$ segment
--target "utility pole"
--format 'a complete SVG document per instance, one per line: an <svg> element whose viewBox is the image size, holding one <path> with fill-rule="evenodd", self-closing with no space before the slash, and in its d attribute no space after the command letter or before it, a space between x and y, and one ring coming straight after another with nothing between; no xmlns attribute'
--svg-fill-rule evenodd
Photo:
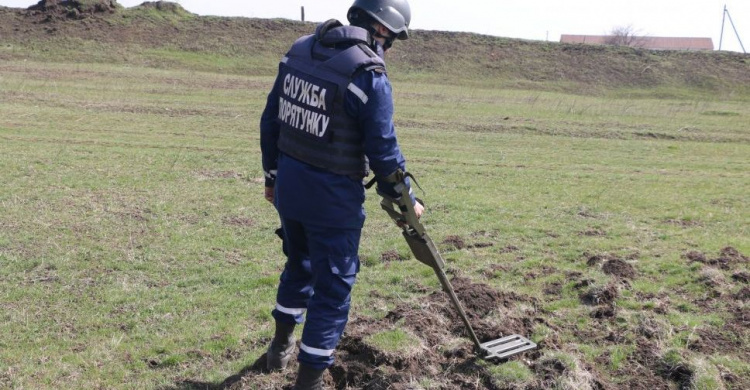
<svg viewBox="0 0 750 390"><path fill-rule="evenodd" d="M724 30L725 20L728 18L735 34L739 42L742 49L743 53L747 54L743 44L731 17L727 8L725 4L724 6L721 33L720 39L719 50L720 51L722 47Z"/></svg>
<svg viewBox="0 0 750 390"><path fill-rule="evenodd" d="M305 20L305 11L304 6L301 6L301 21L304 22Z"/></svg>
<svg viewBox="0 0 750 390"><path fill-rule="evenodd" d="M727 9L725 4L724 6L723 13L721 30L719 47L719 51L721 51L723 39L724 27L726 16Z"/></svg>

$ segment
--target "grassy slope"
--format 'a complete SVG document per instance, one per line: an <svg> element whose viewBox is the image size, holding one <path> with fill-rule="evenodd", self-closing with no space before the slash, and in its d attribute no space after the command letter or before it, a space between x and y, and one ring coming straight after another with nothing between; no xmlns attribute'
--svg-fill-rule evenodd
<svg viewBox="0 0 750 390"><path fill-rule="evenodd" d="M103 19L23 25L14 15L12 23L0 23L0 388L177 388L193 381L219 383L249 364L260 354L270 334L268 307L272 303L281 257L272 230L278 222L262 196L255 128L276 61L292 37L312 26L280 21L198 18L143 10ZM740 388L749 381L748 333L726 327L747 311L746 301L734 298L747 285L732 277L749 271L746 262L725 268L687 261L687 251L704 252L710 259L727 245L749 254L747 203L750 184L746 57L719 54L638 53L631 51L529 43L474 35L425 32L414 42L436 48L464 43L469 55L438 60L408 49L393 52L399 135L412 170L426 191L429 214L424 218L435 241L456 235L469 243L489 242L493 246L461 250L441 243L451 268L500 290L512 290L538 298L547 324L538 324L532 337L544 347L540 359L563 360L569 370L557 379L561 387L586 384L586 369L608 384L631 383L641 362L633 359L644 324L651 324L657 335L650 339L662 361L691 368L694 388ZM354 299L354 313L379 317L400 301L417 301L425 294L412 288L416 282L431 289L438 288L434 276L418 262L383 262L380 254L394 250L408 257L408 250L372 197L361 251L365 265ZM617 285L616 317L597 320L590 315L596 308L582 304L576 283L587 279L593 287ZM639 275L624 282L586 263L594 254L626 259ZM519 388L534 383L534 373L518 362L488 369L498 382ZM670 72L687 58L718 64L708 73ZM690 346L720 335L731 347L715 351ZM630 78L626 69L656 69L652 77ZM163 38L151 39L154 30L175 29ZM5 34L15 22L25 34ZM566 66L580 65L593 71L576 73ZM622 339L608 344L603 338L613 333ZM544 293L550 286L559 286L559 293Z"/></svg>
<svg viewBox="0 0 750 390"><path fill-rule="evenodd" d="M412 39L398 44L389 56L389 64L395 79L429 79L436 82L463 85L470 83L529 89L558 90L589 94L624 87L645 87L658 96L686 93L685 88L734 99L747 99L750 80L750 64L747 56L734 53L655 52L635 49L525 41L472 34L416 30ZM32 58L41 60L127 63L152 67L176 67L227 73L271 75L275 72L278 58L299 35L313 32L314 24L289 21L235 18L198 17L178 7L165 7L164 11L151 7L138 7L98 15L82 14L82 20L72 20L60 9L54 12L22 11L0 7L0 35L5 43L0 58Z"/></svg>

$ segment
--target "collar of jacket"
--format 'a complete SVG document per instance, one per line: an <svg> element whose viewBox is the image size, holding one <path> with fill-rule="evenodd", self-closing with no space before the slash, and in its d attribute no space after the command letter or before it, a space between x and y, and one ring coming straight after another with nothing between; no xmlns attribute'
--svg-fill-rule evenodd
<svg viewBox="0 0 750 390"><path fill-rule="evenodd" d="M363 28L352 26L343 26L342 23L335 19L331 19L319 25L316 29L315 35L317 40L322 44L328 46L334 46L340 43L346 43L353 44L364 43L370 45L372 40L369 33Z"/></svg>
<svg viewBox="0 0 750 390"><path fill-rule="evenodd" d="M363 43L372 49L380 58L384 59L384 49L378 42L373 39L370 33L364 28L353 26L345 26L335 18L322 23L316 28L315 37L318 42L325 46L334 47L340 44L351 45Z"/></svg>

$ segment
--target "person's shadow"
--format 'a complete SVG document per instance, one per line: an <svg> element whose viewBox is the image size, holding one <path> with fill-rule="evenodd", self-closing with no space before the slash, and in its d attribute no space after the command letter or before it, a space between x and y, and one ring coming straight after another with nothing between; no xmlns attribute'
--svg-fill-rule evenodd
<svg viewBox="0 0 750 390"><path fill-rule="evenodd" d="M220 383L211 383L194 380L186 380L178 382L173 386L161 388L158 390L223 390L232 388L236 383L241 382L244 377L251 374L265 374L269 373L266 367L266 355L264 352L252 365L244 367L239 372L228 377Z"/></svg>

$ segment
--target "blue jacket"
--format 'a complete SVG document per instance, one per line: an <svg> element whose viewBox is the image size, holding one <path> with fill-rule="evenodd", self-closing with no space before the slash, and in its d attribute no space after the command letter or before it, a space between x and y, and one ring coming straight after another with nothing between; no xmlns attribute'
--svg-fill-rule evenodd
<svg viewBox="0 0 750 390"><path fill-rule="evenodd" d="M279 126L277 120L279 109L279 93L282 81L278 77L268 97L267 103L260 122L262 159L267 187L275 186L275 201L279 212L283 217L314 225L344 228L361 228L366 215L362 206L365 198L365 191L361 180L323 170L283 154L278 150ZM350 89L345 92L345 114L354 119L363 135L363 149L372 171L378 178L378 189L392 196L397 196L391 185L381 180L400 168L405 171L405 161L398 144L392 119L393 113L392 88L385 72L368 71L358 74L352 82L368 99L363 99ZM378 53L382 58L382 49L378 48Z"/></svg>

